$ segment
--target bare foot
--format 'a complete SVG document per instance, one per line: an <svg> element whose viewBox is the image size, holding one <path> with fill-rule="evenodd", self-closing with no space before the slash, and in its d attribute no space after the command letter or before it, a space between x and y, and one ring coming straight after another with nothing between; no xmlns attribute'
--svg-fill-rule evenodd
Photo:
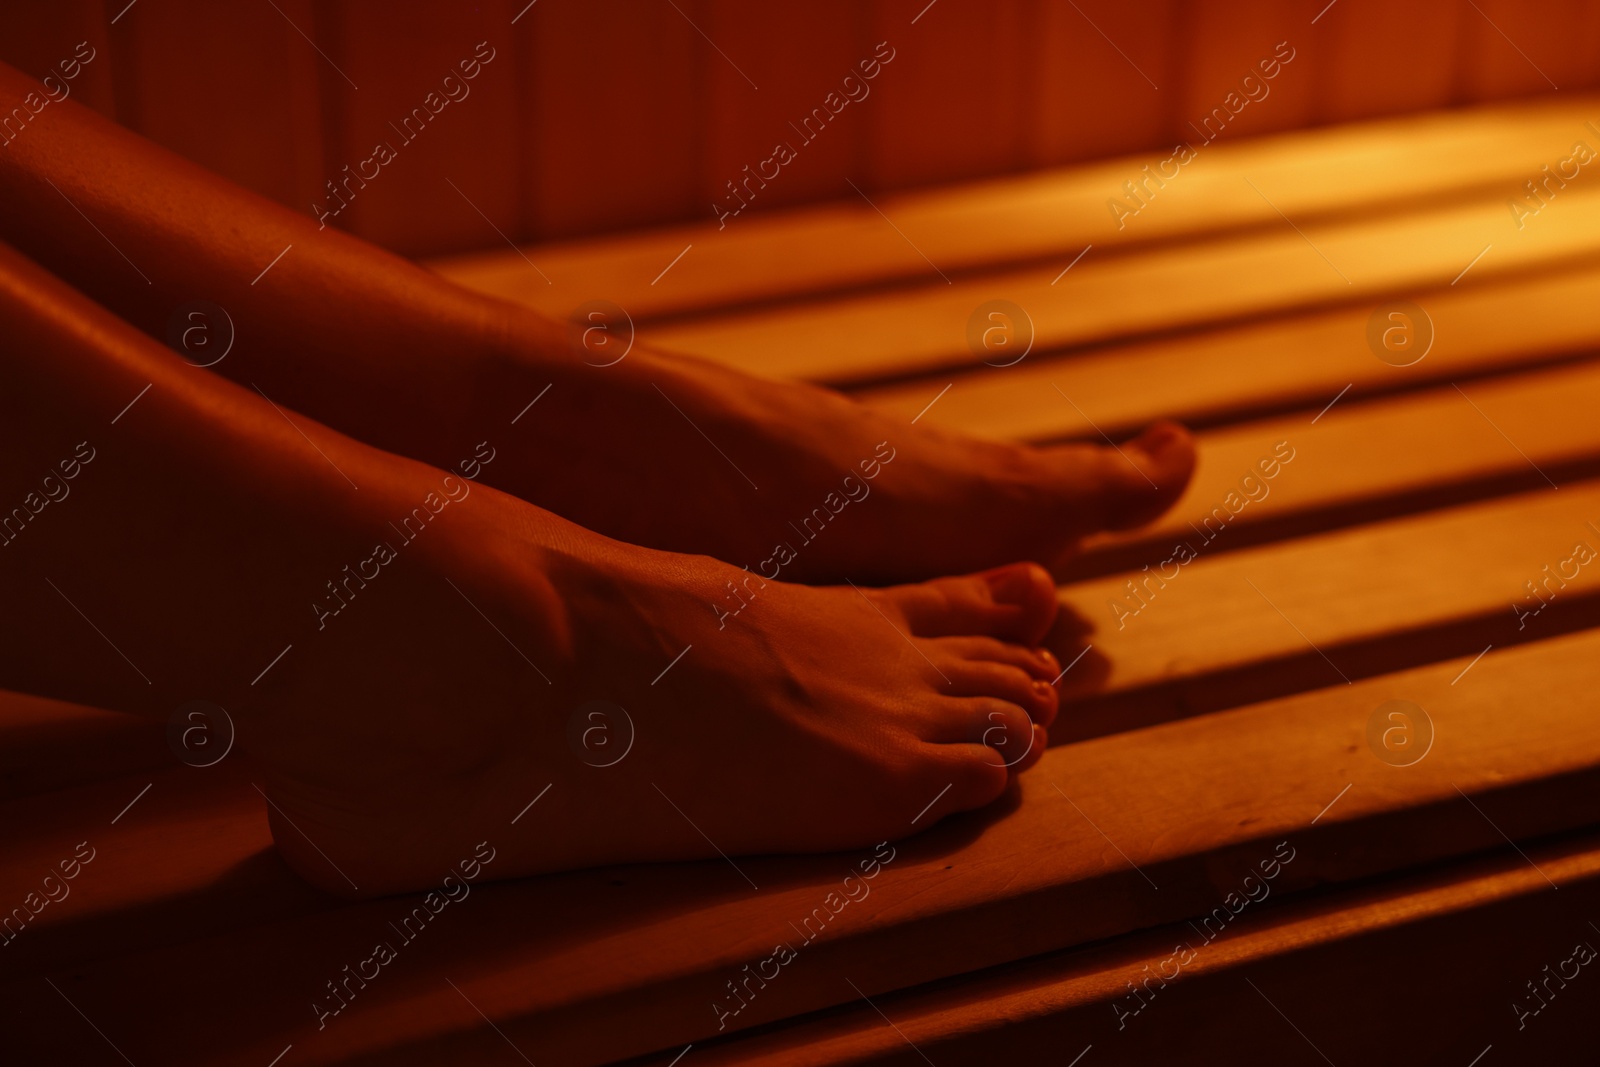
<svg viewBox="0 0 1600 1067"><path fill-rule="evenodd" d="M1091 533L1141 526L1172 506L1187 484L1196 463L1192 439L1177 423L1158 423L1119 448L1082 444L1041 447L986 441L884 415L832 391L803 384L758 379L698 360L636 351L616 367L592 368L571 348L563 360L551 355L552 341L521 312L509 309L528 348L539 335L539 353L515 357L499 369L500 397L533 396L536 385L555 378L552 394L523 431L534 445L492 472L497 485L611 537L670 550L710 554L766 575L806 581L899 581L978 570L1022 558L1057 564ZM557 471L543 459L565 448L581 454ZM587 429L604 418L605 434Z"/></svg>
<svg viewBox="0 0 1600 1067"><path fill-rule="evenodd" d="M902 837L951 813L984 806L1042 754L1058 703L1050 682L1060 665L1037 645L1056 614L1055 590L1043 569L1027 564L884 590L763 583L724 563L627 546L587 533L507 496L481 490L453 524L407 559L405 582L364 603L360 593L305 656L272 672L248 745L266 765L275 839L290 865L329 892L364 894L430 886L479 839L497 847L496 876L522 875L605 863L841 849ZM510 820L537 796L539 809L514 829ZM731 582L746 606L729 614Z"/></svg>

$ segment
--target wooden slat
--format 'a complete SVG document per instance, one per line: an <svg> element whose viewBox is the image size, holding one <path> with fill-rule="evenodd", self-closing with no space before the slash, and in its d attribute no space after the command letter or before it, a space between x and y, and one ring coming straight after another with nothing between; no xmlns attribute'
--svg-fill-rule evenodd
<svg viewBox="0 0 1600 1067"><path fill-rule="evenodd" d="M1190 524L1198 525L1280 441L1296 448L1295 466L1269 486L1270 495L1245 507L1213 545L1224 552L1266 540L1513 491L1567 484L1572 477L1595 475L1600 457L1600 432L1583 413L1600 400L1600 368L1585 362L1572 367L1451 386L1387 400L1350 404L1343 399L1325 415L1312 410L1200 434L1201 469L1172 511L1144 529L1094 537L1062 573L1082 575L1134 568L1168 557L1176 539L1194 536Z"/></svg>
<svg viewBox="0 0 1600 1067"><path fill-rule="evenodd" d="M1503 198L1356 222L1285 223L1271 231L1082 262L1059 289L1047 269L1033 268L896 292L851 297L647 328L640 337L668 351L692 354L768 376L848 383L948 368L977 368L983 362L967 343L968 320L987 300L1006 299L1021 307L1031 319L1037 348L1046 351L1310 306L1352 302L1371 304L1396 291L1447 285L1498 239L1498 245L1471 268L1474 284L1559 263L1591 259L1600 247L1600 190L1573 187L1563 191L1561 223L1515 231Z"/></svg>
<svg viewBox="0 0 1600 1067"><path fill-rule="evenodd" d="M160 768L4 803L0 815L8 829L0 885L12 924L6 930L2 972L11 980L115 952L148 951L247 925L259 926L287 916L328 909L333 904L286 868L273 847L260 794L251 787L249 772L237 754L212 768L181 767L168 753ZM40 881L83 842L93 849L93 858L67 886L68 895L46 905L20 929L10 908L24 907L28 893L43 895Z"/></svg>
<svg viewBox="0 0 1600 1067"><path fill-rule="evenodd" d="M1291 839L1300 857L1280 876L1280 890L1349 879L1502 845L1501 831L1515 839L1581 825L1600 817L1600 720L1589 714L1588 695L1600 681L1600 636L1585 633L1488 656L1461 685L1450 685L1467 661L1445 663L1208 717L1054 749L1021 781L1017 809L966 816L902 844L861 908L846 911L735 1020L738 1028L856 999L840 972L869 995L1201 913L1279 840ZM594 1063L705 1039L718 1032L710 1002L745 963L761 959L838 884L847 856L740 860L759 892L721 862L592 871L478 889L448 917L449 933L402 947L404 964L364 988L349 1009L319 1033L309 1002L345 964L365 957L408 902L394 899L363 903L214 939L80 966L61 978L74 1002L136 1062L265 1063L293 1042L298 1063L327 1063L384 1050L396 1062L439 1062L498 1040L444 978L448 976L535 1063ZM1451 739L1402 773L1364 750L1367 721L1376 705L1399 696L1426 707ZM15 1047L40 1054L70 1015L36 979L4 989ZM1463 792L1494 817L1494 826L1461 798ZM538 834L537 821L525 821L516 833Z"/></svg>
<svg viewBox="0 0 1600 1067"><path fill-rule="evenodd" d="M1104 734L1180 715L1191 715L1313 687L1327 686L1429 660L1465 655L1600 623L1600 566L1586 569L1574 547L1583 544L1592 559L1600 552L1600 483L1589 481L1512 497L1206 558L1229 534L1215 519L1207 530L1217 542L1187 528L1171 538L1189 549L1182 558L1169 543L1162 559L1192 559L1075 583L1061 589L1062 604L1090 630L1078 640L1094 649L1061 684L1065 693L1085 696L1052 732L1052 741ZM1288 463L1269 485L1317 477Z"/></svg>
<svg viewBox="0 0 1600 1067"><path fill-rule="evenodd" d="M934 278L928 259L948 274L1017 261L1048 261L1047 281L1090 243L1096 259L1111 249L1250 226L1283 225L1275 206L1294 219L1371 204L1431 203L1452 190L1490 187L1497 196L1536 173L1554 149L1566 147L1595 109L1591 99L1575 99L1434 114L1210 146L1120 231L1106 202L1163 155L1129 158L962 187L873 197L894 225L858 199L761 218L745 218L719 232L715 222L527 249L555 284L546 287L514 251L491 251L434 262L434 269L463 284L560 316L599 294L621 303L637 320L876 283ZM690 243L696 246L657 284L650 283ZM1273 199L1270 205L1242 181L1246 175ZM878 79L887 84L893 64Z"/></svg>
<svg viewBox="0 0 1600 1067"><path fill-rule="evenodd" d="M1420 362L1400 369L1377 359L1366 340L1367 321L1384 299L1325 311L1288 315L1260 322L1081 351L1064 358L1030 356L1014 366L938 376L854 391L858 400L912 419L949 383L958 382L922 417L928 422L984 437L1042 441L1128 436L1157 418L1176 418L1201 426L1305 406L1319 409L1348 386L1345 401L1546 363L1600 350L1600 326L1583 309L1600 282L1600 271L1578 267L1468 287L1465 283L1409 294L1434 323L1435 344Z"/></svg>
<svg viewBox="0 0 1600 1067"><path fill-rule="evenodd" d="M120 776L144 770L169 769L175 761L162 727L132 716L77 706L29 695L0 691L0 802Z"/></svg>
<svg viewBox="0 0 1600 1067"><path fill-rule="evenodd" d="M1168 1058L1195 1063L1199 1049L1225 1050L1228 1063L1254 1052L1262 1062L1296 1062L1293 1025L1335 1062L1468 1062L1488 1045L1508 1045L1526 1054L1541 1037L1552 1051L1588 1045L1586 1006L1575 1001L1521 1028L1507 1005L1521 994L1526 1009L1538 1005L1517 982L1543 978L1543 968L1570 957L1574 941L1590 941L1583 913L1600 902L1600 841L1585 838L1453 865L1441 871L1282 905L1271 897L1246 905L1224 934L1211 941L1184 921L1089 948L1016 964L955 984L907 991L802 1020L768 1033L696 1046L695 1056L707 1066L753 1062L773 1067L922 1063L919 1053L938 1065L1020 1062L1045 1054L1067 1060L1092 1045L1096 1062L1140 1064ZM1348 1026L1356 981L1364 1002L1406 1007L1364 1015L1360 1026ZM1283 1024L1247 978L1295 1021ZM1323 1062L1303 1043L1307 1062ZM1218 885L1217 907L1230 888ZM1424 962L1428 981L1415 980Z"/></svg>

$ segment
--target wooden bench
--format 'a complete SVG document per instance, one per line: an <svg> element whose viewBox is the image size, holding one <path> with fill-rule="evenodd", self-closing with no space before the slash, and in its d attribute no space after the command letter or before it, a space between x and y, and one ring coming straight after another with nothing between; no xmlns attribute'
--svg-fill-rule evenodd
<svg viewBox="0 0 1600 1067"><path fill-rule="evenodd" d="M416 899L335 903L300 885L272 853L263 803L238 759L203 770L175 765L159 732L108 714L10 694L1 702L0 905L17 905L80 840L95 849L63 900L46 905L0 947L0 1016L8 1062L219 1064L773 1064L1235 1062L1524 1062L1578 1048L1600 979L1570 974L1576 943L1600 944L1600 718L1600 569L1573 562L1577 545L1600 549L1599 317L1600 190L1578 177L1520 230L1506 202L1600 118L1600 98L1562 98L1217 144L1119 231L1103 203L1146 157L697 226L454 258L434 264L444 275L562 316L594 298L628 309L642 341L768 374L839 384L892 414L1001 438L1092 441L1171 415L1198 427L1200 473L1173 512L1149 529L1095 539L1063 575L1058 651L1072 661L1057 742L1009 801L896 844L859 901L829 906L861 856L739 858L746 879L722 862L599 870L473 889L319 1030L311 1004L408 914ZM966 340L972 311L1000 298L1032 318L1033 348L1015 366L986 366ZM1425 308L1434 340L1419 363L1395 367L1368 347L1368 320L1397 299ZM1291 453L1257 499L1240 481L1283 444ZM1422 708L1400 746L1379 710L1393 700ZM537 806L503 829L538 836ZM1194 561L1162 570L1178 542L1193 543ZM782 941L794 958L767 966Z"/></svg>

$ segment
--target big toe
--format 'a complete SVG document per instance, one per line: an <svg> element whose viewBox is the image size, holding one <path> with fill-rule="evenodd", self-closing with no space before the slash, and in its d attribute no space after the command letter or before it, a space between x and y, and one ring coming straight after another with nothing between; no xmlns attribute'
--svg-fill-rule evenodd
<svg viewBox="0 0 1600 1067"><path fill-rule="evenodd" d="M1185 490L1195 469L1196 455L1192 435L1176 422L1159 421L1124 445L1102 447L1064 446L1049 456L1059 462L1060 493L1071 514L1071 522L1079 535L1104 530L1128 529L1148 523L1169 509Z"/></svg>
<svg viewBox="0 0 1600 1067"><path fill-rule="evenodd" d="M899 609L915 635L925 637L965 636L990 636L1037 647L1054 620L1059 606L1054 582L1048 572L1037 563L1017 563L962 577L941 578L886 590L886 595Z"/></svg>

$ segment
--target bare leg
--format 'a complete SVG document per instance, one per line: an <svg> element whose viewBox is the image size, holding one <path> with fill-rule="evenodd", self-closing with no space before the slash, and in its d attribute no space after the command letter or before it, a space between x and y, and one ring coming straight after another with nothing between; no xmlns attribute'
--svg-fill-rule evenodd
<svg viewBox="0 0 1600 1067"><path fill-rule="evenodd" d="M492 484L613 537L759 567L799 519L816 508L885 441L897 458L872 488L879 500L843 515L841 532L811 544L782 572L785 578L894 580L976 569L1022 558L1053 560L1087 533L1146 522L1176 499L1192 470L1193 451L1183 430L1165 424L1119 452L1088 445L1041 449L988 443L884 418L825 389L759 380L699 361L636 350L614 368L592 368L569 349L564 328L521 308L466 292L392 255L230 185L67 100L0 153L0 236L151 335L164 338L175 309L205 299L228 309L239 339L215 370L368 443L450 468L486 438L509 432L510 418L549 384L551 392L484 476ZM0 102L21 97L34 86L28 78L0 65ZM738 461L739 474L705 442L695 425Z"/></svg>
<svg viewBox="0 0 1600 1067"><path fill-rule="evenodd" d="M0 685L163 719L191 698L220 702L237 722L240 748L262 766L277 841L289 862L319 886L349 894L424 887L548 785L541 816L493 843L500 878L607 862L703 857L713 850L673 804L729 853L839 849L903 835L921 807L940 797L919 828L950 812L986 805L1040 753L1055 707L1053 658L1035 650L1055 612L1054 590L1036 566L877 591L761 583L733 566L611 542L506 494L351 440L183 361L0 244L0 596L10 621L0 649ZM636 734L630 753L613 767L593 767L570 732L594 699L625 708ZM712 606L733 603L732 588L749 602L736 616Z"/></svg>

